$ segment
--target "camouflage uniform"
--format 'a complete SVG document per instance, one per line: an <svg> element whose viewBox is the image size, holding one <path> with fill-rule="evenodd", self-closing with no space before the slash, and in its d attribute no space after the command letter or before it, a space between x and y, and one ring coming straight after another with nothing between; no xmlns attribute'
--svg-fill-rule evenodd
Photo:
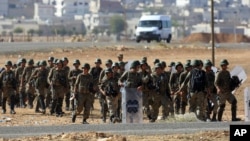
<svg viewBox="0 0 250 141"><path fill-rule="evenodd" d="M106 116L108 111L108 107L107 102L105 96L105 95L100 94L99 97L99 101L101 109L102 120L105 121L106 121ZM99 84L101 84L103 80L104 80L106 76L105 75L105 69L103 69L100 73L99 80ZM106 69L109 68L113 67L112 66L112 62L113 64L112 60L108 59L105 64L106 65Z"/></svg>
<svg viewBox="0 0 250 141"><path fill-rule="evenodd" d="M183 90L180 96L180 102L181 114L185 114L186 111L186 107L188 103L188 99L187 99L189 91L188 88L188 86L185 86L183 89ZM183 83L187 75L190 71L192 68L191 64L188 62L185 64L185 71L183 71L180 75L179 79L180 85Z"/></svg>
<svg viewBox="0 0 250 141"><path fill-rule="evenodd" d="M175 65L175 70L176 68L177 72L171 72L169 83L169 86L171 90L171 94L173 101L174 99L174 103L175 113L177 114L181 113L179 112L181 103L181 97L179 92L178 94L180 84L179 79L180 79L180 75L183 71L183 66L181 62L179 62Z"/></svg>
<svg viewBox="0 0 250 141"><path fill-rule="evenodd" d="M38 112L39 112L39 106L42 110L41 113L45 114L46 107L45 104L45 98L47 90L49 86L48 82L47 84L47 79L49 71L46 69L46 65L47 65L45 60L44 60L39 63L40 68L35 69L30 78L33 79L34 79L35 83L35 89L38 96L37 101L37 103L35 111Z"/></svg>
<svg viewBox="0 0 250 141"><path fill-rule="evenodd" d="M0 88L2 92L2 100L1 98L2 104L2 114L5 114L6 112L6 102L9 101L10 108L10 112L11 114L15 114L16 112L14 111L15 101L15 94L17 86L17 83L14 72L10 69L12 65L12 63L11 61L7 61L5 64L6 68L7 69L2 72L1 71L0 78Z"/></svg>
<svg viewBox="0 0 250 141"><path fill-rule="evenodd" d="M234 95L232 94L230 86L230 81L231 77L230 73L227 69L227 67L229 64L227 60L226 59L222 59L220 64L222 69L222 70L217 73L215 79L215 85L218 91L219 101L218 117L218 121L221 121L222 119L223 113L226 105L226 101L228 101L231 105L231 111L232 121L239 121L240 119L236 117L237 107L237 101Z"/></svg>
<svg viewBox="0 0 250 141"><path fill-rule="evenodd" d="M193 68L187 75L185 79L181 85L180 90L180 91L184 92L183 91L187 85L189 85L190 93L189 106L190 104L189 111L195 113L198 119L203 120L204 120L205 114L204 102L205 96L205 89L207 85L206 82L207 82L205 74L205 71L200 69L200 67L201 65L199 60L192 60L191 66L192 64ZM191 82L195 71L202 71L202 72L204 76L202 82L204 82L202 87L199 88L199 90L192 90L191 87Z"/></svg>
<svg viewBox="0 0 250 141"><path fill-rule="evenodd" d="M25 82L20 85L25 86L25 92L27 96L28 102L29 107L32 108L33 108L33 103L35 96L35 82L32 78L31 80L30 77L35 68L33 65L34 63L33 59L31 59L26 62L28 62L28 66L25 67L22 75L22 82Z"/></svg>
<svg viewBox="0 0 250 141"><path fill-rule="evenodd" d="M65 108L66 111L69 111L70 109L70 94L71 96L70 90L70 86L71 85L67 84L68 87L66 88L64 94L65 94L64 98L66 107ZM67 66L69 61L67 57L63 57L62 59L63 63L63 69L66 71L67 75L67 77L70 71L70 67L68 66Z"/></svg>
<svg viewBox="0 0 250 141"><path fill-rule="evenodd" d="M117 116L118 100L118 96L119 88L117 79L113 77L113 73L111 68L109 68L105 70L105 72L107 76L102 82L99 86L101 93L106 96L106 99L110 115L110 122L116 122Z"/></svg>
<svg viewBox="0 0 250 141"><path fill-rule="evenodd" d="M72 94L71 95L74 93L74 86L77 76L83 72L81 71L83 70L79 69L80 62L78 59L74 61L73 64L75 67L74 69L70 70L68 77L70 83L71 91ZM75 104L73 100L71 101L71 105L72 109L70 110L74 110L75 106L74 108L74 104Z"/></svg>
<svg viewBox="0 0 250 141"><path fill-rule="evenodd" d="M152 75L153 79L153 83L155 87L155 90L153 92L153 102L152 113L150 122L155 122L156 118L157 119L159 113L159 109L161 105L164 108L168 107L167 104L171 102L171 100L168 96L170 92L170 90L167 82L168 82L166 77L163 73L162 67L161 63L156 63L154 67L155 69L155 73ZM166 114L164 110L163 116L165 119Z"/></svg>
<svg viewBox="0 0 250 141"><path fill-rule="evenodd" d="M49 86L46 93L45 98L45 104L46 108L49 108L51 103L51 97L52 93L51 95L51 89L50 84ZM48 61L48 65L49 64L46 68L48 71L49 72L52 70L50 69L54 69L54 65L53 61L55 60L54 57L49 57L47 61Z"/></svg>
<svg viewBox="0 0 250 141"><path fill-rule="evenodd" d="M143 98L143 105L144 111L147 116L149 119L149 120L151 119L150 104L152 107L152 94L153 86L153 82L151 74L147 71L148 65L146 61L144 60L143 60L140 62L141 66L141 71L139 72L142 80L142 86L143 86L142 90L143 96L142 94Z"/></svg>
<svg viewBox="0 0 250 141"><path fill-rule="evenodd" d="M64 95L65 97L65 92L69 86L68 85L68 73L67 71L63 69L63 63L61 60L57 60L56 64L56 68L51 70L49 73L48 78L48 83L50 84L52 93L52 103L50 111L51 116L52 115L56 112L56 116L58 117L63 115L62 107L63 103Z"/></svg>
<svg viewBox="0 0 250 141"><path fill-rule="evenodd" d="M215 80L215 74L211 68L213 64L212 63L210 60L206 60L204 63L205 65L207 81L207 89L206 87L207 98L205 98L206 114L207 120L211 121L210 120L210 113L213 112L212 121L216 121L216 118L218 106L218 102L217 98L218 96L216 90L216 88L214 84ZM213 104L213 108L211 112L211 108L210 110L211 107L208 105L209 103L210 100Z"/></svg>
<svg viewBox="0 0 250 141"><path fill-rule="evenodd" d="M73 112L72 122L75 122L76 116L76 115L81 113L83 111L83 124L88 124L88 122L86 120L89 118L91 105L92 105L91 100L93 93L92 95L93 89L93 77L88 72L90 68L90 65L87 63L85 63L82 68L84 69L82 73L78 75L75 84L75 91L74 89L75 94L78 94L74 97L76 97L78 102L77 105L76 111ZM84 112L83 109L83 107L84 108Z"/></svg>
<svg viewBox="0 0 250 141"><path fill-rule="evenodd" d="M26 82L21 82L23 72L25 67L26 61L26 60L27 59L23 58L19 60L18 59L18 63L20 63L20 66L18 66L15 72L15 76L18 84L17 88L18 86L19 101L19 105L17 105L23 108L26 107L26 103L25 103L27 95L26 96L25 89L25 85L20 85Z"/></svg>

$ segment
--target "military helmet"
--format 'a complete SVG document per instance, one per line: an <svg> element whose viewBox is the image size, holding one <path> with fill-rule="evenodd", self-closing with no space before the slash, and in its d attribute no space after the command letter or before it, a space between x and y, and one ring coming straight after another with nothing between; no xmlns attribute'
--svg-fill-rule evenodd
<svg viewBox="0 0 250 141"><path fill-rule="evenodd" d="M57 59L55 63L55 64L59 64L59 63L63 64L63 61L61 59Z"/></svg>
<svg viewBox="0 0 250 141"><path fill-rule="evenodd" d="M105 64L107 65L108 64L113 64L113 61L110 59L108 59Z"/></svg>
<svg viewBox="0 0 250 141"><path fill-rule="evenodd" d="M144 59L147 63L147 57L144 56L142 59L143 61Z"/></svg>
<svg viewBox="0 0 250 141"><path fill-rule="evenodd" d="M140 61L140 65L144 65L144 64L148 65L146 59L145 61L144 59Z"/></svg>
<svg viewBox="0 0 250 141"><path fill-rule="evenodd" d="M40 66L40 62L42 61L37 61L35 65L35 66L39 67Z"/></svg>
<svg viewBox="0 0 250 141"><path fill-rule="evenodd" d="M49 61L53 62L54 61L54 57L51 56L50 58L49 56L47 61Z"/></svg>
<svg viewBox="0 0 250 141"><path fill-rule="evenodd" d="M194 67L196 67L200 65L200 61L196 59L195 59L191 61L191 65Z"/></svg>
<svg viewBox="0 0 250 141"><path fill-rule="evenodd" d="M99 63L102 64L102 60L99 58L98 57L95 61L95 63Z"/></svg>
<svg viewBox="0 0 250 141"><path fill-rule="evenodd" d="M63 63L65 61L69 62L69 61L67 57L63 57L62 59Z"/></svg>
<svg viewBox="0 0 250 141"><path fill-rule="evenodd" d="M108 73L112 73L113 72L111 68L108 68L106 69L105 70L106 75Z"/></svg>
<svg viewBox="0 0 250 141"><path fill-rule="evenodd" d="M119 67L124 66L125 66L125 62L121 61L119 63Z"/></svg>
<svg viewBox="0 0 250 141"><path fill-rule="evenodd" d="M112 68L115 67L119 67L119 66L118 62L116 62L112 64Z"/></svg>
<svg viewBox="0 0 250 141"><path fill-rule="evenodd" d="M192 67L191 63L189 62L185 62L187 63L183 66L186 68Z"/></svg>
<svg viewBox="0 0 250 141"><path fill-rule="evenodd" d="M73 65L78 64L80 65L80 62L77 58L75 61L74 59Z"/></svg>
<svg viewBox="0 0 250 141"><path fill-rule="evenodd" d="M227 59L222 59L220 63L221 67L223 65L229 65L229 61L228 63Z"/></svg>
<svg viewBox="0 0 250 141"><path fill-rule="evenodd" d="M177 62L175 65L175 70L178 66L182 66L183 68L183 64L181 62Z"/></svg>
<svg viewBox="0 0 250 141"><path fill-rule="evenodd" d="M161 63L156 63L154 66L155 70L157 68L162 68L162 67Z"/></svg>
<svg viewBox="0 0 250 141"><path fill-rule="evenodd" d="M119 58L123 58L123 54L118 54L117 57Z"/></svg>
<svg viewBox="0 0 250 141"><path fill-rule="evenodd" d="M140 62L137 60L136 60L132 62L130 66L130 68L135 68L140 65Z"/></svg>
<svg viewBox="0 0 250 141"><path fill-rule="evenodd" d="M204 65L205 67L212 66L213 66L213 63L209 60L204 60Z"/></svg>
<svg viewBox="0 0 250 141"><path fill-rule="evenodd" d="M41 60L43 61L40 61L39 65L42 66L47 66L47 62L45 60Z"/></svg>
<svg viewBox="0 0 250 141"><path fill-rule="evenodd" d="M33 65L34 64L34 60L32 59L30 59L26 62L28 62L28 65Z"/></svg>
<svg viewBox="0 0 250 141"><path fill-rule="evenodd" d="M165 61L161 61L160 64L161 62L162 67L166 68L165 67L167 66Z"/></svg>
<svg viewBox="0 0 250 141"><path fill-rule="evenodd" d="M9 60L5 62L5 66L12 66L12 62Z"/></svg>
<svg viewBox="0 0 250 141"><path fill-rule="evenodd" d="M84 69L88 69L89 70L90 69L90 65L88 63L84 63L82 67Z"/></svg>
<svg viewBox="0 0 250 141"><path fill-rule="evenodd" d="M20 61L20 63L26 63L26 59L24 58L22 58L18 61Z"/></svg>
<svg viewBox="0 0 250 141"><path fill-rule="evenodd" d="M153 63L156 64L156 63L160 63L160 60L159 59L155 59Z"/></svg>
<svg viewBox="0 0 250 141"><path fill-rule="evenodd" d="M175 66L175 62L171 62L168 66L168 67L172 67Z"/></svg>
<svg viewBox="0 0 250 141"><path fill-rule="evenodd" d="M53 60L53 64L56 64L59 59L54 58L56 59Z"/></svg>

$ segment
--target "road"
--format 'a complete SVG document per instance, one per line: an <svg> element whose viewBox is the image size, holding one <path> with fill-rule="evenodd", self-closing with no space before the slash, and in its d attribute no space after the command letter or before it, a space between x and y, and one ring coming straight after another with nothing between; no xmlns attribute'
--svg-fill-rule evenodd
<svg viewBox="0 0 250 141"><path fill-rule="evenodd" d="M57 48L76 48L91 47L95 46L98 47L119 45L123 45L127 47L130 47L143 48L146 46L151 47L156 45L159 44L154 42L150 43L144 42L138 43L130 41L131 42L120 42L116 43L112 42L76 42L72 43L58 42L18 42L8 43L6 42L0 43L0 47L1 51L0 53L13 53L17 52L34 51L48 51ZM239 48L243 48L250 47L250 44L246 43L231 44L225 43L223 44L217 44L216 47L220 47L221 48L225 47L230 48L235 48L235 47ZM173 46L175 46L184 45L177 42L175 42L166 45ZM205 44L198 44L208 48L211 45ZM183 44L187 46L190 45L192 44Z"/></svg>
<svg viewBox="0 0 250 141"><path fill-rule="evenodd" d="M201 131L205 131L214 130L212 131L226 130L228 131L231 124L245 124L250 125L250 122L233 122L235 123L227 122L180 122L176 123L156 123L134 124L92 124L86 125L76 124L61 126L32 126L26 127L22 126L10 127L0 127L0 138L9 138L29 136L36 136L50 134L55 134L75 132L87 132L91 131L109 133L127 135L150 135L171 134L192 133Z"/></svg>

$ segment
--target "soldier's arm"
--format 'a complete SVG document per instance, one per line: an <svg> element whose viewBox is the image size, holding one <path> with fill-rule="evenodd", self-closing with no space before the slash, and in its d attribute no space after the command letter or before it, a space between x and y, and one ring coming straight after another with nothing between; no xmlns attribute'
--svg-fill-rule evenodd
<svg viewBox="0 0 250 141"><path fill-rule="evenodd" d="M76 79L76 81L74 85L74 93L76 94L78 91L78 86L80 82L80 78L81 74L79 74Z"/></svg>
<svg viewBox="0 0 250 141"><path fill-rule="evenodd" d="M47 81L49 85L50 84L51 86L51 82L53 71L53 69L51 69L48 75Z"/></svg>
<svg viewBox="0 0 250 141"><path fill-rule="evenodd" d="M178 91L182 91L184 88L184 86L185 88L190 80L191 76L191 71L190 71L185 78L185 80L181 83L180 90Z"/></svg>
<svg viewBox="0 0 250 141"><path fill-rule="evenodd" d="M127 78L127 76L128 72L126 72L128 71L124 72L122 76L118 79L118 85L123 86L125 85L123 84Z"/></svg>
<svg viewBox="0 0 250 141"><path fill-rule="evenodd" d="M218 93L220 92L220 83L219 85L220 79L220 72L218 72L217 74L216 72L214 84L216 88Z"/></svg>

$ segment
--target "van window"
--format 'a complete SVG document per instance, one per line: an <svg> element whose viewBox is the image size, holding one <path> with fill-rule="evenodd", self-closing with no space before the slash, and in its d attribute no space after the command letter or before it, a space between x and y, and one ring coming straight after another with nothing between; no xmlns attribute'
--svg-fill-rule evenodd
<svg viewBox="0 0 250 141"><path fill-rule="evenodd" d="M161 21L151 20L149 21L140 21L138 25L138 27L161 27L162 26L162 22Z"/></svg>
<svg viewBox="0 0 250 141"><path fill-rule="evenodd" d="M163 28L171 28L171 22L169 21L163 21Z"/></svg>

